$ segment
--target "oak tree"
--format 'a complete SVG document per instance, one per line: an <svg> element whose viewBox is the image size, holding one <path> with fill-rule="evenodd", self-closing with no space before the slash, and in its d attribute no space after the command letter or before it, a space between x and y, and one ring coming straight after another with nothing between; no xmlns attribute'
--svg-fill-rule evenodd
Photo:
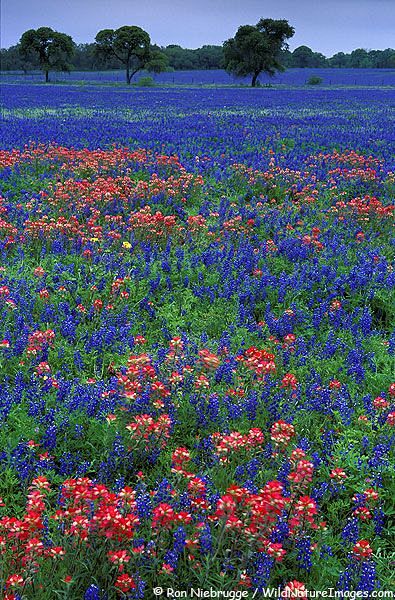
<svg viewBox="0 0 395 600"><path fill-rule="evenodd" d="M133 76L139 71L143 69L156 72L164 70L167 64L167 58L160 52L152 47L149 34L141 28L137 26L123 26L116 30L106 29L98 32L95 39L97 55L106 58L114 56L125 66L126 74L126 81L129 85Z"/></svg>
<svg viewBox="0 0 395 600"><path fill-rule="evenodd" d="M223 46L225 67L228 72L239 77L252 75L251 86L255 87L259 75L263 72L273 76L276 71L285 70L280 61L281 52L289 47L285 41L294 35L294 28L285 20L275 20L266 18L259 21L255 26L249 25L240 26L234 37L227 40Z"/></svg>
<svg viewBox="0 0 395 600"><path fill-rule="evenodd" d="M24 60L28 60L33 56L37 57L41 69L45 74L45 81L49 82L49 73L51 70L62 71L69 71L71 67L70 62L74 52L74 43L72 39L69 35L55 31L48 27L41 27L36 30L32 29L25 31L20 40L19 50L21 56Z"/></svg>

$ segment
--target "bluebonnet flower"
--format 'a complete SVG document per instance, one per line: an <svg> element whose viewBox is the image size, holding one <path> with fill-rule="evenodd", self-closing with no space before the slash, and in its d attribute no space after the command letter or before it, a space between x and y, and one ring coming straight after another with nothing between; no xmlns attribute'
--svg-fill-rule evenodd
<svg viewBox="0 0 395 600"><path fill-rule="evenodd" d="M116 479L114 483L114 490L117 492L121 491L126 485L126 482L124 477L120 477Z"/></svg>
<svg viewBox="0 0 395 600"><path fill-rule="evenodd" d="M144 520L150 518L152 511L152 503L150 495L146 492L142 492L136 496L136 506L138 515L141 520Z"/></svg>
<svg viewBox="0 0 395 600"><path fill-rule="evenodd" d="M207 411L209 419L214 423L218 421L219 415L220 406L219 402L219 398L217 394L211 394L209 397L208 402Z"/></svg>
<svg viewBox="0 0 395 600"><path fill-rule="evenodd" d="M185 530L183 527L178 527L175 531L173 537L174 537L174 541L173 550L177 553L181 553L184 549L186 545L186 540L187 538Z"/></svg>
<svg viewBox="0 0 395 600"><path fill-rule="evenodd" d="M343 539L348 541L354 543L359 539L359 524L357 518L354 517L349 519L342 532L341 535Z"/></svg>
<svg viewBox="0 0 395 600"><path fill-rule="evenodd" d="M207 553L211 553L213 546L213 541L211 531L209 525L206 524L201 528L200 533L199 540L199 544L203 552Z"/></svg>
<svg viewBox="0 0 395 600"><path fill-rule="evenodd" d="M257 413L258 405L258 396L257 392L253 391L250 391L245 401L245 408L246 414L249 420L254 421L255 421Z"/></svg>
<svg viewBox="0 0 395 600"><path fill-rule="evenodd" d="M374 509L373 514L373 518L375 535L379 536L382 534L386 520L386 516L384 510L380 507Z"/></svg>
<svg viewBox="0 0 395 600"><path fill-rule="evenodd" d="M323 558L326 556L333 556L333 552L331 546L327 545L323 545L321 548L320 553L320 557Z"/></svg>
<svg viewBox="0 0 395 600"><path fill-rule="evenodd" d="M277 478L277 479L283 483L285 487L288 487L289 483L288 476L290 473L292 469L291 463L287 459L281 466L278 471Z"/></svg>
<svg viewBox="0 0 395 600"><path fill-rule="evenodd" d="M388 465L388 448L383 444L378 444L372 448L371 456L368 461L368 465L373 469L375 469L383 465Z"/></svg>
<svg viewBox="0 0 395 600"><path fill-rule="evenodd" d="M391 334L388 341L388 353L392 356L394 356L395 354L395 329Z"/></svg>
<svg viewBox="0 0 395 600"><path fill-rule="evenodd" d="M337 587L339 591L348 591L354 589L353 584L355 577L356 571L360 570L359 569L359 565L354 562L349 563L345 569L340 574L339 579L337 583Z"/></svg>
<svg viewBox="0 0 395 600"><path fill-rule="evenodd" d="M51 425L45 432L42 439L42 443L43 447L47 449L52 450L56 447L57 439L57 435L58 431L56 426L55 425Z"/></svg>
<svg viewBox="0 0 395 600"><path fill-rule="evenodd" d="M300 567L308 572L311 570L312 564L312 557L311 542L310 538L306 537L297 541L295 545L297 549L297 561Z"/></svg>
<svg viewBox="0 0 395 600"><path fill-rule="evenodd" d="M173 550L169 550L165 553L164 558L164 563L169 565L174 569L178 568L177 567L179 557L179 553Z"/></svg>
<svg viewBox="0 0 395 600"><path fill-rule="evenodd" d="M357 591L371 592L379 587L378 582L376 571L376 564L372 561L364 561L361 566L360 577L357 587Z"/></svg>
<svg viewBox="0 0 395 600"><path fill-rule="evenodd" d="M348 354L347 361L348 367L347 374L351 376L355 379L356 383L361 383L365 378L365 370L363 364L363 358L361 355L361 353L356 350L351 350Z"/></svg>
<svg viewBox="0 0 395 600"><path fill-rule="evenodd" d="M277 524L275 528L270 536L270 541L274 543L281 543L285 541L289 536L289 528L288 524L286 520L282 520L280 519Z"/></svg>
<svg viewBox="0 0 395 600"><path fill-rule="evenodd" d="M91 584L87 590L85 592L84 596L84 600L102 600L99 587L95 584Z"/></svg>
<svg viewBox="0 0 395 600"><path fill-rule="evenodd" d="M268 583L270 579L271 572L274 565L274 560L268 556L262 553L257 555L255 554L251 560L251 565L248 571L251 575L252 584L260 593L266 588Z"/></svg>
<svg viewBox="0 0 395 600"><path fill-rule="evenodd" d="M306 452L310 452L309 451L311 447L310 441L306 438L302 438L299 440L298 447L300 448Z"/></svg>

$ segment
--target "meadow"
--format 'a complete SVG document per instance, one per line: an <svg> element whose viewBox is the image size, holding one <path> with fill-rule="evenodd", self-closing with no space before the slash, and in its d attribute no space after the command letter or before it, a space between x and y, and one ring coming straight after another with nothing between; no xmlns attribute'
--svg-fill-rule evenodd
<svg viewBox="0 0 395 600"><path fill-rule="evenodd" d="M262 598L267 588L279 588L283 597L308 597L306 593L333 588L353 598L395 590L395 429L395 138L394 87L359 86L244 88L177 87L133 88L92 85L35 85L17 82L3 86L0 164L0 498L0 588L5 600L106 600L155 597L153 590L220 590L230 598Z"/></svg>
<svg viewBox="0 0 395 600"><path fill-rule="evenodd" d="M346 68L293 68L279 73L272 77L264 73L260 75L259 80L260 84L265 86L305 86L311 77L320 77L323 86L395 86L395 69L384 69L362 68L358 69ZM224 70L212 69L210 70L196 70L155 73L140 72L135 75L133 82L138 84L140 78L150 76L157 85L212 85L231 86L250 85L251 77L236 77L229 74ZM74 82L89 83L119 83L124 84L125 74L121 69L111 71L89 71L51 72L51 81L66 83ZM44 76L38 71L29 71L25 73L21 71L1 71L0 78L5 82L42 82Z"/></svg>

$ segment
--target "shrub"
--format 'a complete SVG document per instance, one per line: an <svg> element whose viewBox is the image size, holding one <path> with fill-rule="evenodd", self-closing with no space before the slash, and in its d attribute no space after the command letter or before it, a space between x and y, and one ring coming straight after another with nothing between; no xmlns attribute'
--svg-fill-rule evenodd
<svg viewBox="0 0 395 600"><path fill-rule="evenodd" d="M317 76L313 76L309 78L307 82L308 85L319 85L323 82L322 78L321 78Z"/></svg>
<svg viewBox="0 0 395 600"><path fill-rule="evenodd" d="M144 87L151 87L155 86L155 83L152 77L148 76L147 77L143 77L139 79L138 84L139 86Z"/></svg>

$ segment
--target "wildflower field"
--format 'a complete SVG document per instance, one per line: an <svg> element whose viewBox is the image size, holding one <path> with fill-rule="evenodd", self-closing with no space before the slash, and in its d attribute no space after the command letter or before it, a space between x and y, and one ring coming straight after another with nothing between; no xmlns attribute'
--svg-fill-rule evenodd
<svg viewBox="0 0 395 600"><path fill-rule="evenodd" d="M306 597L306 593L330 588L371 598L374 591L395 590L395 227L395 88L322 89L164 88L143 89L90 85L29 85L16 83L3 86L0 164L0 418L0 594L7 600L101 600L153 598L158 590L221 590L226 598L262 598L265 588L279 588L285 597Z"/></svg>
<svg viewBox="0 0 395 600"><path fill-rule="evenodd" d="M306 84L311 77L320 77L323 86L395 86L395 69L377 68L291 68L272 76L262 73L259 77L260 84L272 87L273 85L298 86ZM140 79L148 76L160 85L174 84L179 85L244 85L249 86L251 82L251 77L235 77L223 70L215 69L207 70L179 70L171 72L153 73L143 71L138 74L134 83L139 84ZM125 76L123 70L107 71L89 71L51 72L51 81L67 83L73 82L88 83L124 83ZM14 82L41 83L43 75L41 71L0 71L0 79L4 82Z"/></svg>

